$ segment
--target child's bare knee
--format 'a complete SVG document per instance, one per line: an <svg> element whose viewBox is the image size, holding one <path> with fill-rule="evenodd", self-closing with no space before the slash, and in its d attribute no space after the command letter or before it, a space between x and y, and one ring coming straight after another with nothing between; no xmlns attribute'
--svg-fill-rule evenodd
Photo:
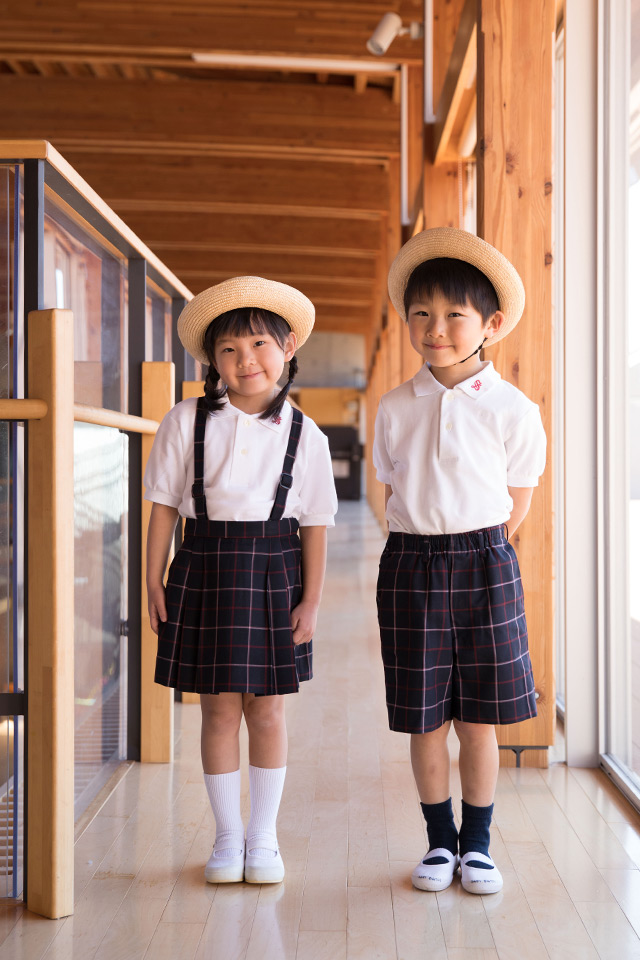
<svg viewBox="0 0 640 960"><path fill-rule="evenodd" d="M268 696L264 697L244 696L243 708L246 722L250 732L266 731L270 729L279 728L284 721L284 698L279 696Z"/></svg>
<svg viewBox="0 0 640 960"><path fill-rule="evenodd" d="M220 731L235 732L239 731L242 714L241 696L232 694L220 694L218 695L201 695L202 725L207 729Z"/></svg>
<svg viewBox="0 0 640 960"><path fill-rule="evenodd" d="M488 724L464 722L454 718L454 728L460 741L475 743L481 743L490 742L495 739L495 729L493 725Z"/></svg>

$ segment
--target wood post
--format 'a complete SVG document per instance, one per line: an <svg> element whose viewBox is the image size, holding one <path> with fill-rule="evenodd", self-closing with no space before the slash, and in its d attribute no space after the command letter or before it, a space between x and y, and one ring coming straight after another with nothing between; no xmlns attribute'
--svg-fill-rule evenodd
<svg viewBox="0 0 640 960"><path fill-rule="evenodd" d="M28 319L28 381L31 391L48 405L46 416L28 423L27 468L28 475L27 666L28 715L26 729L27 755L27 879L26 900L29 910L49 918L59 918L73 913L74 854L74 611L73 394L73 316L69 310L30 311Z"/></svg>
<svg viewBox="0 0 640 960"><path fill-rule="evenodd" d="M174 689L155 684L154 679L157 637L151 629L148 613L146 583L146 538L152 503L142 499L141 625L141 762L171 762L173 758L173 713ZM142 362L142 416L159 422L174 404L174 364L169 361ZM144 473L153 442L153 436L142 435L142 472Z"/></svg>
<svg viewBox="0 0 640 960"><path fill-rule="evenodd" d="M526 292L526 308L517 330L486 353L501 374L539 404L547 436L549 453L546 470L533 497L531 511L515 537L524 583L529 636L538 701L539 718L518 725L498 728L499 742L504 745L552 745L555 722L553 575L554 566L552 389L553 385L552 257L552 140L555 0L541 0L537 3L514 3L509 0L479 0L478 59L478 233L511 259L522 277ZM524 752L521 757L526 765L547 765L547 751ZM503 751L511 764L514 755Z"/></svg>

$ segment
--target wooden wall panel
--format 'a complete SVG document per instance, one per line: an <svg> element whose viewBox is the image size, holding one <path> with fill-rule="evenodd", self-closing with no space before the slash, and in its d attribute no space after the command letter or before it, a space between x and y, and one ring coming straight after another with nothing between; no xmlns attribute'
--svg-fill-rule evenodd
<svg viewBox="0 0 640 960"><path fill-rule="evenodd" d="M173 758L173 712L174 690L154 683L155 662L157 647L157 636L151 629L148 612L146 584L146 539L152 504L143 499L142 506L141 658L141 762L171 762ZM155 361L142 363L142 416L159 422L174 405L175 389L174 384L175 368L172 362ZM153 442L153 436L142 435L142 473L144 473ZM142 487L141 496L145 493Z"/></svg>
<svg viewBox="0 0 640 960"><path fill-rule="evenodd" d="M37 396L49 405L44 419L31 421L27 427L28 463L28 563L27 572L28 606L27 661L28 721L26 732L28 786L26 816L28 838L26 903L30 911L54 919L73 913L74 896L74 586L73 433L73 371L74 333L72 312L64 310L31 311L28 322L28 380Z"/></svg>
<svg viewBox="0 0 640 960"><path fill-rule="evenodd" d="M434 167L432 159L435 148L433 139L435 135L434 127L430 125L427 129L425 151L426 157L424 175L424 229L439 226L460 226L458 191L458 167L456 162L445 162ZM466 0L435 0L434 7L434 110L438 106L443 90L444 82Z"/></svg>
<svg viewBox="0 0 640 960"><path fill-rule="evenodd" d="M538 700L539 718L513 727L498 728L500 743L545 744L553 743L555 715L554 661L553 564L554 553L552 392L553 374L552 256L552 132L555 2L543 0L536 4L512 3L507 0L481 0L478 66L479 133L478 138L478 233L502 251L515 264L524 282L527 301L524 316L515 332L486 353L501 374L539 404L547 436L549 454L545 474L534 494L531 512L514 538L522 569L531 649ZM526 69L522 69L522 50L536 51L526 62Z"/></svg>
<svg viewBox="0 0 640 960"><path fill-rule="evenodd" d="M451 55L453 50L462 12L465 5L465 0L434 0L434 29L433 74L434 110L440 100Z"/></svg>

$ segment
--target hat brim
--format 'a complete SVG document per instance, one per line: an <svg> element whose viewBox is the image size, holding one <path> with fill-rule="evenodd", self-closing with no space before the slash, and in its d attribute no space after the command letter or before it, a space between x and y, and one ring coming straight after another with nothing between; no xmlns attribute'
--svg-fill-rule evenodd
<svg viewBox="0 0 640 960"><path fill-rule="evenodd" d="M257 277L248 276L233 278L211 287L196 295L183 309L178 319L177 328L178 335L185 349L197 360L209 365L209 358L204 349L204 336L210 323L218 317L231 310L249 307L266 309L281 316L289 325L296 338L298 348L306 341L314 325L315 311L313 303L297 289L286 284Z"/></svg>
<svg viewBox="0 0 640 960"><path fill-rule="evenodd" d="M493 285L497 296L500 310L506 318L499 331L485 345L491 346L508 335L521 319L525 303L525 290L520 276L508 259L489 243L469 232L449 227L427 229L415 235L403 246L390 267L388 282L389 295L396 311L406 321L404 297L408 281L414 269L420 264L431 259L444 258L458 259L471 264L483 272Z"/></svg>

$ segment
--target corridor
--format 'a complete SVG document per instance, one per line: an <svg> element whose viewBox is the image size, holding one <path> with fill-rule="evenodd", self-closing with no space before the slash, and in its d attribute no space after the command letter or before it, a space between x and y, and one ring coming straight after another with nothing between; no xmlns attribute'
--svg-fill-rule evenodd
<svg viewBox="0 0 640 960"><path fill-rule="evenodd" d="M341 503L337 527L329 535L330 550L327 582L315 647L315 678L287 703L290 743L288 774L279 819L279 835L288 875L279 886L206 885L202 873L213 840L213 821L203 785L199 753L199 707L177 704L174 764L128 764L128 771L78 838L75 849L76 913L58 922L37 917L16 902L0 901L0 960L289 960L490 960L640 958L640 820L600 771L571 769L552 761L549 769L500 770L491 850L506 879L503 893L483 898L465 895L458 881L438 896L413 890L409 875L425 848L425 833L409 764L408 738L388 732L375 615L375 571L383 540L376 521L365 503ZM459 818L460 793L454 764L453 800ZM248 784L244 783L244 814L248 815ZM244 740L243 774L247 764Z"/></svg>

